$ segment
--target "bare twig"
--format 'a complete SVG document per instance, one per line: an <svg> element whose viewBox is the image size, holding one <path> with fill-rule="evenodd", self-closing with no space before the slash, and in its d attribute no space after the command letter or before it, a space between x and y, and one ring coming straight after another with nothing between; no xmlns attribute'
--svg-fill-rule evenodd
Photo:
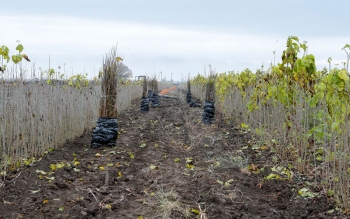
<svg viewBox="0 0 350 219"><path fill-rule="evenodd" d="M125 189L125 190L130 193L127 195L131 195L135 197L137 197L139 196L130 190L132 189L126 188Z"/></svg>
<svg viewBox="0 0 350 219"><path fill-rule="evenodd" d="M199 208L200 213L199 211L200 219L207 219L206 212L205 214L206 208L202 210L200 205L198 202L197 204Z"/></svg>
<svg viewBox="0 0 350 219"><path fill-rule="evenodd" d="M15 178L10 181L12 182L16 179L21 175L21 171Z"/></svg>
<svg viewBox="0 0 350 219"><path fill-rule="evenodd" d="M96 202L100 203L96 197L91 189L89 187L89 193L91 193L95 199L96 201Z"/></svg>

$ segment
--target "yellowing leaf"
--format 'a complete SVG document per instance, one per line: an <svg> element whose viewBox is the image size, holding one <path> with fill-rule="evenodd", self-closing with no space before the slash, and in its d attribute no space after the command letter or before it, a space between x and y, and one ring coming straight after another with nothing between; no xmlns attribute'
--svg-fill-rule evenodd
<svg viewBox="0 0 350 219"><path fill-rule="evenodd" d="M46 179L50 180L54 180L56 178L54 177L47 177L45 176Z"/></svg>
<svg viewBox="0 0 350 219"><path fill-rule="evenodd" d="M191 212L195 214L200 214L200 211L197 209L191 209Z"/></svg>
<svg viewBox="0 0 350 219"><path fill-rule="evenodd" d="M150 169L158 169L158 166L152 165L151 164Z"/></svg>
<svg viewBox="0 0 350 219"><path fill-rule="evenodd" d="M141 215L136 218L138 219L144 219L142 215Z"/></svg>
<svg viewBox="0 0 350 219"><path fill-rule="evenodd" d="M40 173L41 174L46 175L47 173L41 170L36 170L36 173Z"/></svg>
<svg viewBox="0 0 350 219"><path fill-rule="evenodd" d="M95 156L96 157L101 157L101 154L100 153L96 153Z"/></svg>
<svg viewBox="0 0 350 219"><path fill-rule="evenodd" d="M260 148L260 150L264 151L265 150L269 148L267 145L262 145Z"/></svg>
<svg viewBox="0 0 350 219"><path fill-rule="evenodd" d="M27 166L29 166L33 163L31 159L27 159L29 160L24 160L24 164Z"/></svg>
<svg viewBox="0 0 350 219"><path fill-rule="evenodd" d="M65 165L65 163L57 163L56 166L57 169L63 168Z"/></svg>
<svg viewBox="0 0 350 219"><path fill-rule="evenodd" d="M190 158L186 158L186 163L189 164L193 164L193 158L191 156Z"/></svg>
<svg viewBox="0 0 350 219"><path fill-rule="evenodd" d="M103 166L99 166L100 171L101 170L105 170L105 167Z"/></svg>
<svg viewBox="0 0 350 219"><path fill-rule="evenodd" d="M81 163L78 161L76 161L72 164L75 166L76 166Z"/></svg>
<svg viewBox="0 0 350 219"><path fill-rule="evenodd" d="M175 162L180 162L180 159L179 158L175 158L174 161Z"/></svg>
<svg viewBox="0 0 350 219"><path fill-rule="evenodd" d="M117 174L119 178L123 176L121 175L123 175L121 171L120 170Z"/></svg>
<svg viewBox="0 0 350 219"><path fill-rule="evenodd" d="M129 152L129 157L132 159L136 158L135 157L135 155L131 152Z"/></svg>
<svg viewBox="0 0 350 219"><path fill-rule="evenodd" d="M43 202L41 203L46 204L49 202L46 198L44 201L43 199Z"/></svg>
<svg viewBox="0 0 350 219"><path fill-rule="evenodd" d="M110 167L114 165L113 163L110 163L106 165L106 166Z"/></svg>
<svg viewBox="0 0 350 219"><path fill-rule="evenodd" d="M270 174L265 178L268 180L272 180L270 179L276 178L276 174L270 173L272 174Z"/></svg>
<svg viewBox="0 0 350 219"><path fill-rule="evenodd" d="M188 163L186 164L186 168L187 168L191 170L192 170L196 167L195 166Z"/></svg>
<svg viewBox="0 0 350 219"><path fill-rule="evenodd" d="M224 186L229 186L230 184L231 183L235 180L231 179L229 180L224 183Z"/></svg>
<svg viewBox="0 0 350 219"><path fill-rule="evenodd" d="M39 192L40 190L41 189L37 190L31 190L31 193L34 194Z"/></svg>
<svg viewBox="0 0 350 219"><path fill-rule="evenodd" d="M107 205L105 206L107 209L111 209L113 207L109 204L105 204Z"/></svg>
<svg viewBox="0 0 350 219"><path fill-rule="evenodd" d="M4 204L10 204L10 205L14 203L12 202L6 201L4 198L2 199Z"/></svg>
<svg viewBox="0 0 350 219"><path fill-rule="evenodd" d="M249 127L249 126L243 123L241 123L241 128L246 129L250 128Z"/></svg>

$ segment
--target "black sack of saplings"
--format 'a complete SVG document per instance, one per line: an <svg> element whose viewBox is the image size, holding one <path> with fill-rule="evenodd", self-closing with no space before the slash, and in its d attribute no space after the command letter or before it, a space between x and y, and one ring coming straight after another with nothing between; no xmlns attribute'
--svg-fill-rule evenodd
<svg viewBox="0 0 350 219"><path fill-rule="evenodd" d="M157 93L153 93L153 98L152 107L155 108L160 106L160 102L159 95Z"/></svg>
<svg viewBox="0 0 350 219"><path fill-rule="evenodd" d="M189 104L190 107L196 107L197 105L197 104L191 101Z"/></svg>
<svg viewBox="0 0 350 219"><path fill-rule="evenodd" d="M140 108L141 112L148 112L149 110L149 99L146 97L142 97L141 104Z"/></svg>
<svg viewBox="0 0 350 219"><path fill-rule="evenodd" d="M205 101L204 107L204 111L202 115L202 122L206 124L211 124L212 122L213 117L214 119L215 109L214 102L209 102Z"/></svg>
<svg viewBox="0 0 350 219"><path fill-rule="evenodd" d="M102 146L103 145L111 146L115 146L118 135L118 122L116 118L114 118L100 117L97 122L97 126L93 129L92 134L91 147L93 148L97 148Z"/></svg>
<svg viewBox="0 0 350 219"><path fill-rule="evenodd" d="M154 93L152 90L148 90L148 97L149 101L153 101Z"/></svg>
<svg viewBox="0 0 350 219"><path fill-rule="evenodd" d="M191 91L189 89L186 96L187 103L191 103L192 102L191 98L192 99Z"/></svg>

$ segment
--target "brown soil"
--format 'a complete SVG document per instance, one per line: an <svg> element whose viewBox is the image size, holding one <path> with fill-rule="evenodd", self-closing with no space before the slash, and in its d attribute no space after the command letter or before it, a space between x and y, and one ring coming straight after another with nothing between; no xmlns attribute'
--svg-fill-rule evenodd
<svg viewBox="0 0 350 219"><path fill-rule="evenodd" d="M270 149L265 147L256 147L249 134L239 129L237 125L226 119L218 119L213 125L205 125L201 123L202 108L191 108L179 99L161 98L161 108L151 108L149 113L141 113L139 109L140 100L136 102L133 107L119 116L119 126L121 133L116 147L90 148L91 132L87 132L81 136L65 144L62 148L49 152L40 161L10 173L0 181L0 218L130 218L134 219L141 218L199 218L203 219L250 218L347 218L343 216L339 216L332 201L317 191L317 187L308 187L313 193L317 193L316 197L298 197L298 190L305 187L305 180L296 174L289 180L263 179L271 173L271 166L282 164L278 161L272 162ZM50 164L56 164L56 170L52 171Z"/></svg>

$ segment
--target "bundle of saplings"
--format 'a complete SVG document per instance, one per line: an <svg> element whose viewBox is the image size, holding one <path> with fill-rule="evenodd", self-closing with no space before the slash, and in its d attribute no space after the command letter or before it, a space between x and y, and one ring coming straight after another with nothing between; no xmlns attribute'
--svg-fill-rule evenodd
<svg viewBox="0 0 350 219"><path fill-rule="evenodd" d="M204 111L202 115L202 122L206 124L211 124L213 121L214 116L215 112L215 99L214 101L215 95L215 77L211 74L209 77L206 88L205 102L204 105Z"/></svg>
<svg viewBox="0 0 350 219"><path fill-rule="evenodd" d="M152 101L153 99L152 103L152 107L155 108L159 107L160 105L160 101L158 93L158 82L155 77L152 81L152 90L154 91L153 94Z"/></svg>
<svg viewBox="0 0 350 219"><path fill-rule="evenodd" d="M92 134L91 147L94 148L100 147L104 145L111 146L115 146L118 135L118 130L117 109L117 82L118 84L117 76L118 70L117 66L117 62L124 60L116 56L116 47L113 47L110 53L106 55L103 60L103 68L101 88L102 92L102 96L100 101L99 118L97 122L97 126L93 130Z"/></svg>
<svg viewBox="0 0 350 219"><path fill-rule="evenodd" d="M141 101L141 105L140 108L141 112L148 112L149 110L149 99L147 93L147 79L148 78L144 77L143 86L143 92Z"/></svg>

